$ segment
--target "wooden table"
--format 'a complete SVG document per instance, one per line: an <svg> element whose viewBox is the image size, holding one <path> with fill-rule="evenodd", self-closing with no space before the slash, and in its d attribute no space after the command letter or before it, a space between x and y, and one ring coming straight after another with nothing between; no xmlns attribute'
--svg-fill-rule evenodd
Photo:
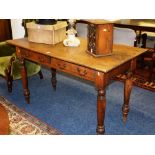
<svg viewBox="0 0 155 155"><path fill-rule="evenodd" d="M40 44L30 42L26 39L9 40L8 43L16 46L16 54L20 61L21 65L22 82L23 86L24 93L26 101L29 102L30 100L30 92L28 88L27 74L25 65L24 60L27 59L47 66L51 68L52 75L51 80L53 88L56 89L56 69L79 77L86 80L92 81L96 87L97 93L98 91L97 98L97 133L102 135L105 131L104 123L106 104L106 87L109 83L112 78L120 73L127 72L128 77L125 82L124 93L124 103L122 109L123 116L123 120L126 121L129 109L129 100L132 87L132 73L135 69L136 65L136 57L145 52L146 50L141 48L131 47L119 45L113 45L113 54L110 56L96 58L86 52L87 46L87 40L80 38L81 43L79 47L66 47L61 43L57 44L54 46L50 45Z"/></svg>
<svg viewBox="0 0 155 155"><path fill-rule="evenodd" d="M142 31L155 32L155 20L153 19L132 19L128 20L118 20L114 22L114 25L118 27L121 27L130 28L136 31L139 30L137 31Z"/></svg>

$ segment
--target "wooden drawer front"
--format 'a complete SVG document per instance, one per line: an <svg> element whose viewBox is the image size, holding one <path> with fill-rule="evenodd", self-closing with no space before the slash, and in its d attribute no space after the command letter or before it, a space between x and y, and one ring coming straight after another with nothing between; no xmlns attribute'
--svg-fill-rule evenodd
<svg viewBox="0 0 155 155"><path fill-rule="evenodd" d="M38 53L36 53L32 51L24 50L26 49L21 49L21 55L25 58L39 63L49 65L51 64L51 58L52 57L48 56Z"/></svg>
<svg viewBox="0 0 155 155"><path fill-rule="evenodd" d="M51 64L52 67L57 69L63 71L67 72L73 75L75 75L82 78L93 81L95 76L95 71L92 70L85 67L79 66L68 62L62 61L64 60L52 59Z"/></svg>
<svg viewBox="0 0 155 155"><path fill-rule="evenodd" d="M53 64L51 65L54 65L56 69L63 71L63 70L67 71L65 70L71 70L68 68L71 68L71 64L67 62L61 60L55 59L53 58L51 63Z"/></svg>
<svg viewBox="0 0 155 155"><path fill-rule="evenodd" d="M93 81L95 77L95 71L85 67L81 66L80 66L73 64L72 66L72 70L76 76L82 77L82 78Z"/></svg>
<svg viewBox="0 0 155 155"><path fill-rule="evenodd" d="M41 54L37 54L35 55L39 63L44 64L51 64L51 57L50 56L46 56Z"/></svg>

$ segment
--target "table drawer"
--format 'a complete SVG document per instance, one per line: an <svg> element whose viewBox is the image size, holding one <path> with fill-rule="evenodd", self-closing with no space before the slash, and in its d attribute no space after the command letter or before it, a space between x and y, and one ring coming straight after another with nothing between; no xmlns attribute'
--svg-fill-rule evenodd
<svg viewBox="0 0 155 155"><path fill-rule="evenodd" d="M69 62L66 62L62 60L60 60L53 58L51 62L52 66L57 69L63 71L67 72L73 75L75 75L88 80L94 80L95 75L95 71L85 67L73 64Z"/></svg>
<svg viewBox="0 0 155 155"><path fill-rule="evenodd" d="M71 64L67 62L57 59L53 58L51 62L52 66L57 69L62 71L64 70L67 71L65 70L70 70L71 68Z"/></svg>
<svg viewBox="0 0 155 155"><path fill-rule="evenodd" d="M76 75L84 78L90 80L92 79L93 80L95 76L95 71L85 67L76 65L74 64L72 64L72 70L74 73Z"/></svg>
<svg viewBox="0 0 155 155"><path fill-rule="evenodd" d="M19 50L21 51L21 55L25 58L29 60L30 60L43 64L50 65L51 63L51 57L49 56L44 55L39 53L37 53L33 51L29 51L25 49L24 49Z"/></svg>

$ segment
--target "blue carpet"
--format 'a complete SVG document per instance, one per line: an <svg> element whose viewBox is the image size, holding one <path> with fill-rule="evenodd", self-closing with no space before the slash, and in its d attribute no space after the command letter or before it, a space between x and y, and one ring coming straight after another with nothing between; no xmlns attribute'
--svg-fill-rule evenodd
<svg viewBox="0 0 155 155"><path fill-rule="evenodd" d="M57 74L57 91L53 91L50 80L51 75L49 69L44 69L42 70L44 77L43 81L39 79L38 75L29 78L29 87L31 95L30 98L30 102L29 106L24 99L21 81L19 80L13 82L13 91L11 94L7 92L6 81L2 78L0 78L0 95L4 97L19 107L23 109L29 113L37 117L41 120L56 128L64 134L67 135L92 135L96 134L96 123L97 125L96 116L96 91L91 83L90 83L68 75L60 73ZM123 124L122 120L122 116L121 109L123 102L123 83L119 82L112 82L112 84L107 87L107 106L105 118L105 127L107 135L150 135L155 134L155 93L153 92L136 87L134 87L131 96L130 103L130 110L126 124Z"/></svg>

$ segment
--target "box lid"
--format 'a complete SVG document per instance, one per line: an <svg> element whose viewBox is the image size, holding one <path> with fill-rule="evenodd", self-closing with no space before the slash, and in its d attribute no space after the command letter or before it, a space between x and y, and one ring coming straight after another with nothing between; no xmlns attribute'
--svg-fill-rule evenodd
<svg viewBox="0 0 155 155"><path fill-rule="evenodd" d="M110 20L96 19L85 19L81 20L83 19L79 20L85 22L88 24L94 24L98 25L103 24L112 24L115 22Z"/></svg>
<svg viewBox="0 0 155 155"><path fill-rule="evenodd" d="M37 24L33 22L30 22L26 24L26 27L31 29L35 29L50 30L57 30L62 28L67 27L67 22L65 21L58 21L57 24L51 25L43 25Z"/></svg>

